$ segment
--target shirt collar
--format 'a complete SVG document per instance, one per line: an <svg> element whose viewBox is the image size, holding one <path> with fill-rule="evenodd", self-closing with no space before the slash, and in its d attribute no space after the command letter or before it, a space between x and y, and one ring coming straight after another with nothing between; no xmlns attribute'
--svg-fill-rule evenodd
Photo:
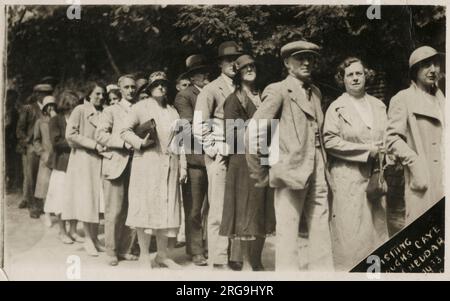
<svg viewBox="0 0 450 301"><path fill-rule="evenodd" d="M44 104L38 101L37 102L37 103L41 111L42 111L42 110L44 106Z"/></svg>
<svg viewBox="0 0 450 301"><path fill-rule="evenodd" d="M132 105L132 103L127 100L123 98L122 98L120 102L126 107L130 108Z"/></svg>
<svg viewBox="0 0 450 301"><path fill-rule="evenodd" d="M194 84L192 85L196 88L201 92L202 90L203 89L198 86Z"/></svg>
<svg viewBox="0 0 450 301"><path fill-rule="evenodd" d="M234 87L233 80L229 77L223 73L221 75L223 79L229 87L230 89L230 91L234 91Z"/></svg>

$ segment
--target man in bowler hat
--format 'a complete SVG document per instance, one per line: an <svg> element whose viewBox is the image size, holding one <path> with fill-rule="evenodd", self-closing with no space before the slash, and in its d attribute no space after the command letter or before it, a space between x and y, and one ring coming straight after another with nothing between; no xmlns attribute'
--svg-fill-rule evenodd
<svg viewBox="0 0 450 301"><path fill-rule="evenodd" d="M325 164L326 158L322 137L323 113L321 109L321 94L318 88L312 84L311 74L314 67L314 62L318 55L319 46L305 41L296 41L284 45L281 49L281 55L288 73L287 77L282 81L269 85L264 91L262 97L262 104L252 118L262 124L271 124L264 122L273 119L279 119L277 130L279 134L278 145L272 145L272 148L277 147L279 157L276 162L269 161L270 167L261 165L259 155L248 155L248 162L252 177L256 178L259 186L269 185L275 189L276 243L275 267L277 271L292 270L298 270L298 245L297 241L300 219L304 213L309 231L309 269L314 270L321 270L328 271L333 270L329 224L329 215L328 188Z"/></svg>
<svg viewBox="0 0 450 301"><path fill-rule="evenodd" d="M207 65L206 59L203 55L196 54L189 56L186 60L187 71L180 77L188 79L191 84L186 88L178 93L175 98L174 105L183 121L185 137L190 140L190 149L186 151L186 155L188 167L188 183L184 184L183 191L183 201L185 216L186 249L188 254L192 256L192 260L195 265L202 266L207 265L203 240L202 208L206 199L207 187L208 181L204 158L201 152L202 148L198 140L193 138L191 126L198 95L209 82L209 72L210 66Z"/></svg>

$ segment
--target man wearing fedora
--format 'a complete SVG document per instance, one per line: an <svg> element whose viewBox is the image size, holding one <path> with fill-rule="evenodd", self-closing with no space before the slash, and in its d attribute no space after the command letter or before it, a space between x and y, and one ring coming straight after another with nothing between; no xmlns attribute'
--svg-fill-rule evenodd
<svg viewBox="0 0 450 301"><path fill-rule="evenodd" d="M108 263L113 266L117 265L119 259L132 260L137 260L136 256L132 254L132 249L136 241L136 232L125 225L128 208L128 188L130 176L130 170L132 155L131 146L125 142L120 136L120 132L124 126L124 122L135 100L136 84L135 78L131 75L122 75L117 82L121 92L122 99L117 103L104 109L99 119L99 123L96 132L96 139L98 143L108 148L108 151L103 154L102 170L105 204L105 244L108 257Z"/></svg>
<svg viewBox="0 0 450 301"><path fill-rule="evenodd" d="M331 243L329 224L329 215L328 188L326 172L326 157L322 137L323 113L321 109L321 92L312 82L311 74L313 70L319 47L315 44L304 41L296 41L284 45L281 49L281 53L288 75L283 81L271 84L263 92L261 105L252 118L262 125L270 124L269 120L279 119L277 130L279 134L278 145L272 143L271 148L279 154L278 161L270 163L270 168L261 164L259 155L250 155L247 159L252 178L256 178L259 186L271 185L275 190L276 240L275 267L277 271L292 270L298 270L298 245L297 241L300 219L303 215L306 219L309 231L309 240L308 251L309 263L308 267L312 270L333 270Z"/></svg>
<svg viewBox="0 0 450 301"><path fill-rule="evenodd" d="M399 92L391 99L388 112L387 143L388 152L393 153L404 167L405 179L405 195L406 223L408 225L445 196L444 179L444 151L445 97L437 84L441 77L442 54L429 46L422 46L413 51L409 59L409 64L411 83L410 87Z"/></svg>
<svg viewBox="0 0 450 301"><path fill-rule="evenodd" d="M186 60L186 65L187 71L179 78L185 78L189 80L191 84L186 88L178 93L175 98L174 105L178 112L183 123L185 136L190 142L190 147L186 152L188 171L188 183L183 185L183 201L185 218L186 252L192 256L193 264L201 266L207 265L203 240L202 208L203 208L208 185L208 181L204 158L199 140L193 138L191 127L198 95L209 82L209 70L210 66L207 65L206 59L203 55L196 54L189 56Z"/></svg>
<svg viewBox="0 0 450 301"><path fill-rule="evenodd" d="M39 157L33 145L33 139L35 123L42 116L43 98L53 93L53 87L48 84L39 84L34 86L33 93L29 99L31 102L23 106L20 112L16 130L16 134L18 139L20 151L22 152L22 160L24 177L23 186L23 199L18 208L29 208L30 217L35 218L39 218L43 208L33 196L35 191L36 179L39 166Z"/></svg>
<svg viewBox="0 0 450 301"><path fill-rule="evenodd" d="M219 236L219 230L221 224L225 189L226 167L226 154L227 154L224 131L225 124L223 107L225 99L235 90L232 79L235 75L234 66L234 62L237 57L242 54L238 45L232 41L228 41L223 43L219 46L218 53L219 66L221 70L219 77L204 87L198 96L195 108L193 123L193 132L196 139L201 142L205 154L204 158L208 177L208 198L209 202L208 225L208 240L209 262L214 268L221 269L227 269L228 253L228 238ZM238 254L234 256L233 252L231 252L230 264L234 257L239 258Z"/></svg>

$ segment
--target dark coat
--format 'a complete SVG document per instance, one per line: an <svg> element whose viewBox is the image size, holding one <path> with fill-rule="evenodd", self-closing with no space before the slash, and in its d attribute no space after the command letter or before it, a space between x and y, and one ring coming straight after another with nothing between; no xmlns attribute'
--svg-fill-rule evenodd
<svg viewBox="0 0 450 301"><path fill-rule="evenodd" d="M192 129L192 124L193 118L197 97L200 93L199 89L192 85L185 89L181 91L177 94L174 102L174 106L180 115L180 119L184 119L190 123L184 123L184 129L186 136L184 137L190 137L191 144L189 149L189 153L186 149L187 156L186 154L187 163L192 166L205 166L203 154L195 154L194 150L197 150L197 152L202 151L202 147L198 140L193 138Z"/></svg>
<svg viewBox="0 0 450 301"><path fill-rule="evenodd" d="M71 149L65 138L66 126L66 122L64 114L58 114L50 119L49 124L50 139L53 147L53 151L51 153L47 164L49 168L54 169L65 172L67 168L69 158Z"/></svg>
<svg viewBox="0 0 450 301"><path fill-rule="evenodd" d="M22 153L28 147L32 147L33 143L34 126L36 122L42 115L42 111L37 103L29 104L23 106L19 114L19 119L17 123L16 133L19 145L19 149Z"/></svg>
<svg viewBox="0 0 450 301"><path fill-rule="evenodd" d="M250 175L246 160L246 156L238 146L244 144L245 130L245 126L233 126L233 123L227 122L225 129L226 140L228 145L229 157L225 188L224 206L221 226L220 231L220 235L239 238L251 236L265 236L275 231L275 216L273 200L273 191L270 187L259 188L255 187L256 181L250 177ZM225 100L224 109L224 118L227 120L237 120L246 121L250 119L256 111L256 107L250 99L245 93L235 92ZM244 101L240 101L239 96Z"/></svg>

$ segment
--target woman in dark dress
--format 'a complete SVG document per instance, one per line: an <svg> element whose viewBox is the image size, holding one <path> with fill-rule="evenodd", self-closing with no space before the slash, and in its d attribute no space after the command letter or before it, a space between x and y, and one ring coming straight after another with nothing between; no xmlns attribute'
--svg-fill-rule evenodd
<svg viewBox="0 0 450 301"><path fill-rule="evenodd" d="M231 239L237 239L241 241L241 251L243 255L243 270L253 270L258 271L264 269L261 261L261 257L266 235L275 232L275 217L273 203L273 191L268 188L261 188L255 187L255 181L250 178L245 155L245 133L247 121L252 117L261 102L260 97L255 85L256 75L256 69L253 58L248 55L243 55L235 61L236 75L234 81L236 89L226 100L224 106L224 117L226 121L225 132L229 155L229 161L226 181L224 207L220 235L227 236Z"/></svg>

